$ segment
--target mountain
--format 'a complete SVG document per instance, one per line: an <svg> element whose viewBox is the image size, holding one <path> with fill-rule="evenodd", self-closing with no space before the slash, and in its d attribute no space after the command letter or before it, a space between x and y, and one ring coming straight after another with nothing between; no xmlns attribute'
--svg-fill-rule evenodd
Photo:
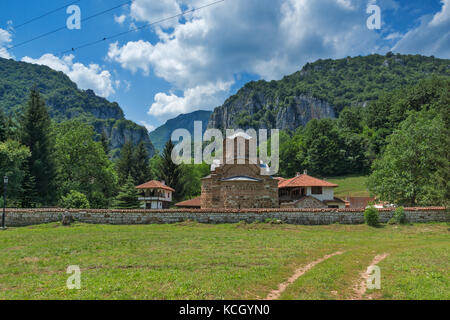
<svg viewBox="0 0 450 320"><path fill-rule="evenodd" d="M173 132L177 129L186 129L190 132L193 138L194 130L194 121L202 121L203 134L207 128L208 122L212 113L211 111L196 111L188 114L183 114L173 119L169 120L162 126L150 133L150 138L154 145L156 149L162 152L166 143L170 138Z"/></svg>
<svg viewBox="0 0 450 320"><path fill-rule="evenodd" d="M275 128L289 130L293 130L308 123L311 119L330 118L336 117L345 106L366 106L370 101L377 100L381 94L415 84L420 80L428 77L432 74L450 75L450 60L416 55L404 55L389 53L385 56L376 54L363 57L358 57L335 60L328 59L306 64L303 69L278 81L254 81L247 84L234 95L227 99L223 105L215 109L211 117L208 127L221 129L232 128L246 129L251 128Z"/></svg>
<svg viewBox="0 0 450 320"><path fill-rule="evenodd" d="M111 155L115 157L125 142L131 140L135 144L144 141L151 156L155 154L154 148L149 138L147 130L133 122L125 119L123 111L117 103L112 103L101 97L96 96L92 90L80 90L75 83L70 80L68 76L63 73L50 69L49 67L10 60L0 58L0 108L7 113L15 113L20 114L28 99L30 89L35 86L45 100L49 113L53 120L60 122L72 119L80 119L92 124L99 135L104 132L110 140Z"/></svg>

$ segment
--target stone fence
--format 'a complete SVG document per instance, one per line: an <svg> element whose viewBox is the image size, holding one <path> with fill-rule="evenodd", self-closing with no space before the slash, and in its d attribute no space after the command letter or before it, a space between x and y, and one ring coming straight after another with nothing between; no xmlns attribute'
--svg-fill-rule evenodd
<svg viewBox="0 0 450 320"><path fill-rule="evenodd" d="M346 224L364 224L364 211L360 209L252 209L230 210L226 209L192 210L78 210L52 209L7 209L6 226L16 227L58 222L70 218L81 223L96 224L128 225L149 224L167 224L183 222L188 220L211 224L234 223L244 221L248 223L257 222L263 222L269 219L279 220L288 224L311 225L324 225L337 223ZM442 207L429 207L425 208L404 208L408 222L414 223L437 222L450 222L450 216L449 209ZM380 222L386 223L393 217L394 209L379 209L380 215Z"/></svg>

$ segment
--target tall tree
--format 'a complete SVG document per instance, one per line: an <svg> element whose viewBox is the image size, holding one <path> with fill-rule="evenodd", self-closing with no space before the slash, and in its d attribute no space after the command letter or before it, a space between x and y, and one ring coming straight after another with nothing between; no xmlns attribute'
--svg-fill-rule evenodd
<svg viewBox="0 0 450 320"><path fill-rule="evenodd" d="M56 125L54 129L55 141L55 149L57 169L58 185L61 196L65 196L72 191L80 192L86 195L92 208L104 208L108 207L116 191L117 181L117 176L113 164L108 158L104 151L101 142L94 141L95 133L93 127L84 123L77 121L70 121Z"/></svg>
<svg viewBox="0 0 450 320"><path fill-rule="evenodd" d="M50 129L51 121L46 108L45 103L41 98L36 88L33 88L30 93L29 101L25 109L22 124L22 133L21 138L22 144L29 148L31 154L26 167L28 177L27 180L35 182L25 186L32 189L25 190L25 192L35 193L38 197L37 201L42 205L52 205L55 201L55 167L53 157L53 144L50 135ZM24 205L33 205L30 203L24 203Z"/></svg>
<svg viewBox="0 0 450 320"><path fill-rule="evenodd" d="M114 208L119 209L136 209L140 207L139 194L134 184L133 178L129 175L125 183L120 188L119 193L115 199L114 204Z"/></svg>
<svg viewBox="0 0 450 320"><path fill-rule="evenodd" d="M176 201L182 200L184 192L183 183L182 184L183 177L183 173L182 166L175 164L172 160L172 153L175 146L171 140L166 143L160 164L158 178L161 180L165 181L167 185L175 189L174 198L175 202Z"/></svg>
<svg viewBox="0 0 450 320"><path fill-rule="evenodd" d="M110 150L109 145L109 140L105 132L103 131L102 130L101 137L101 143L106 155L109 155Z"/></svg>
<svg viewBox="0 0 450 320"><path fill-rule="evenodd" d="M126 181L128 178L128 176L132 174L133 158L133 145L130 141L126 141L122 148L121 152L120 153L120 157L117 163L117 171L119 180L119 184L123 185Z"/></svg>
<svg viewBox="0 0 450 320"><path fill-rule="evenodd" d="M7 131L8 126L7 119L3 111L3 110L0 109L0 142L5 141L7 138Z"/></svg>
<svg viewBox="0 0 450 320"><path fill-rule="evenodd" d="M372 174L368 183L370 191L382 199L399 205L410 206L435 205L448 205L449 187L448 179L442 179L442 177L449 177L449 169L448 134L443 121L440 116L433 117L433 113L422 111L412 113L388 139L386 149L381 159L375 161Z"/></svg>
<svg viewBox="0 0 450 320"><path fill-rule="evenodd" d="M133 159L131 169L131 174L133 178L136 185L140 185L150 180L149 156L148 152L143 142L140 142L133 152Z"/></svg>

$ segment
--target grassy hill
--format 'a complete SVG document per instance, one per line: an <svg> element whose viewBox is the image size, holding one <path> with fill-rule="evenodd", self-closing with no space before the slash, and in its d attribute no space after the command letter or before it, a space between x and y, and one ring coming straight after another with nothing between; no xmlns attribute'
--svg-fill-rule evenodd
<svg viewBox="0 0 450 320"><path fill-rule="evenodd" d="M331 182L339 185L339 187L335 189L335 196L340 198L344 198L348 196L353 197L366 197L370 196L366 185L368 177L367 176L353 175L338 177L333 177L326 179Z"/></svg>

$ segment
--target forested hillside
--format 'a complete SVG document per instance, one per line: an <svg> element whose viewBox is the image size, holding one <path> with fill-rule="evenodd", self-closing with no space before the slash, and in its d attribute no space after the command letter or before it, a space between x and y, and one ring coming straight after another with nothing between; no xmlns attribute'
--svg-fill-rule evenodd
<svg viewBox="0 0 450 320"><path fill-rule="evenodd" d="M55 71L47 67L33 64L0 58L0 109L7 114L21 114L30 94L30 89L34 87L38 90L45 102L50 116L54 121L61 122L71 119L79 119L93 125L98 134L104 133L108 138L113 157L128 139L136 145L140 142L144 142L150 155L154 154L154 150L145 128L124 118L124 113L117 103L112 103L105 99L97 96L92 90L79 90L76 84L69 79L64 73Z"/></svg>
<svg viewBox="0 0 450 320"><path fill-rule="evenodd" d="M208 126L221 129L228 128L275 128L293 131L300 126L305 126L311 119L336 118L345 107L356 106L365 106L371 101L377 100L382 94L411 85L433 74L440 75L450 75L450 60L416 55L404 55L388 53L385 57L377 54L361 57L348 58L336 60L328 59L306 64L303 69L278 81L260 81L247 83L236 95L231 97L221 106L215 109Z"/></svg>

